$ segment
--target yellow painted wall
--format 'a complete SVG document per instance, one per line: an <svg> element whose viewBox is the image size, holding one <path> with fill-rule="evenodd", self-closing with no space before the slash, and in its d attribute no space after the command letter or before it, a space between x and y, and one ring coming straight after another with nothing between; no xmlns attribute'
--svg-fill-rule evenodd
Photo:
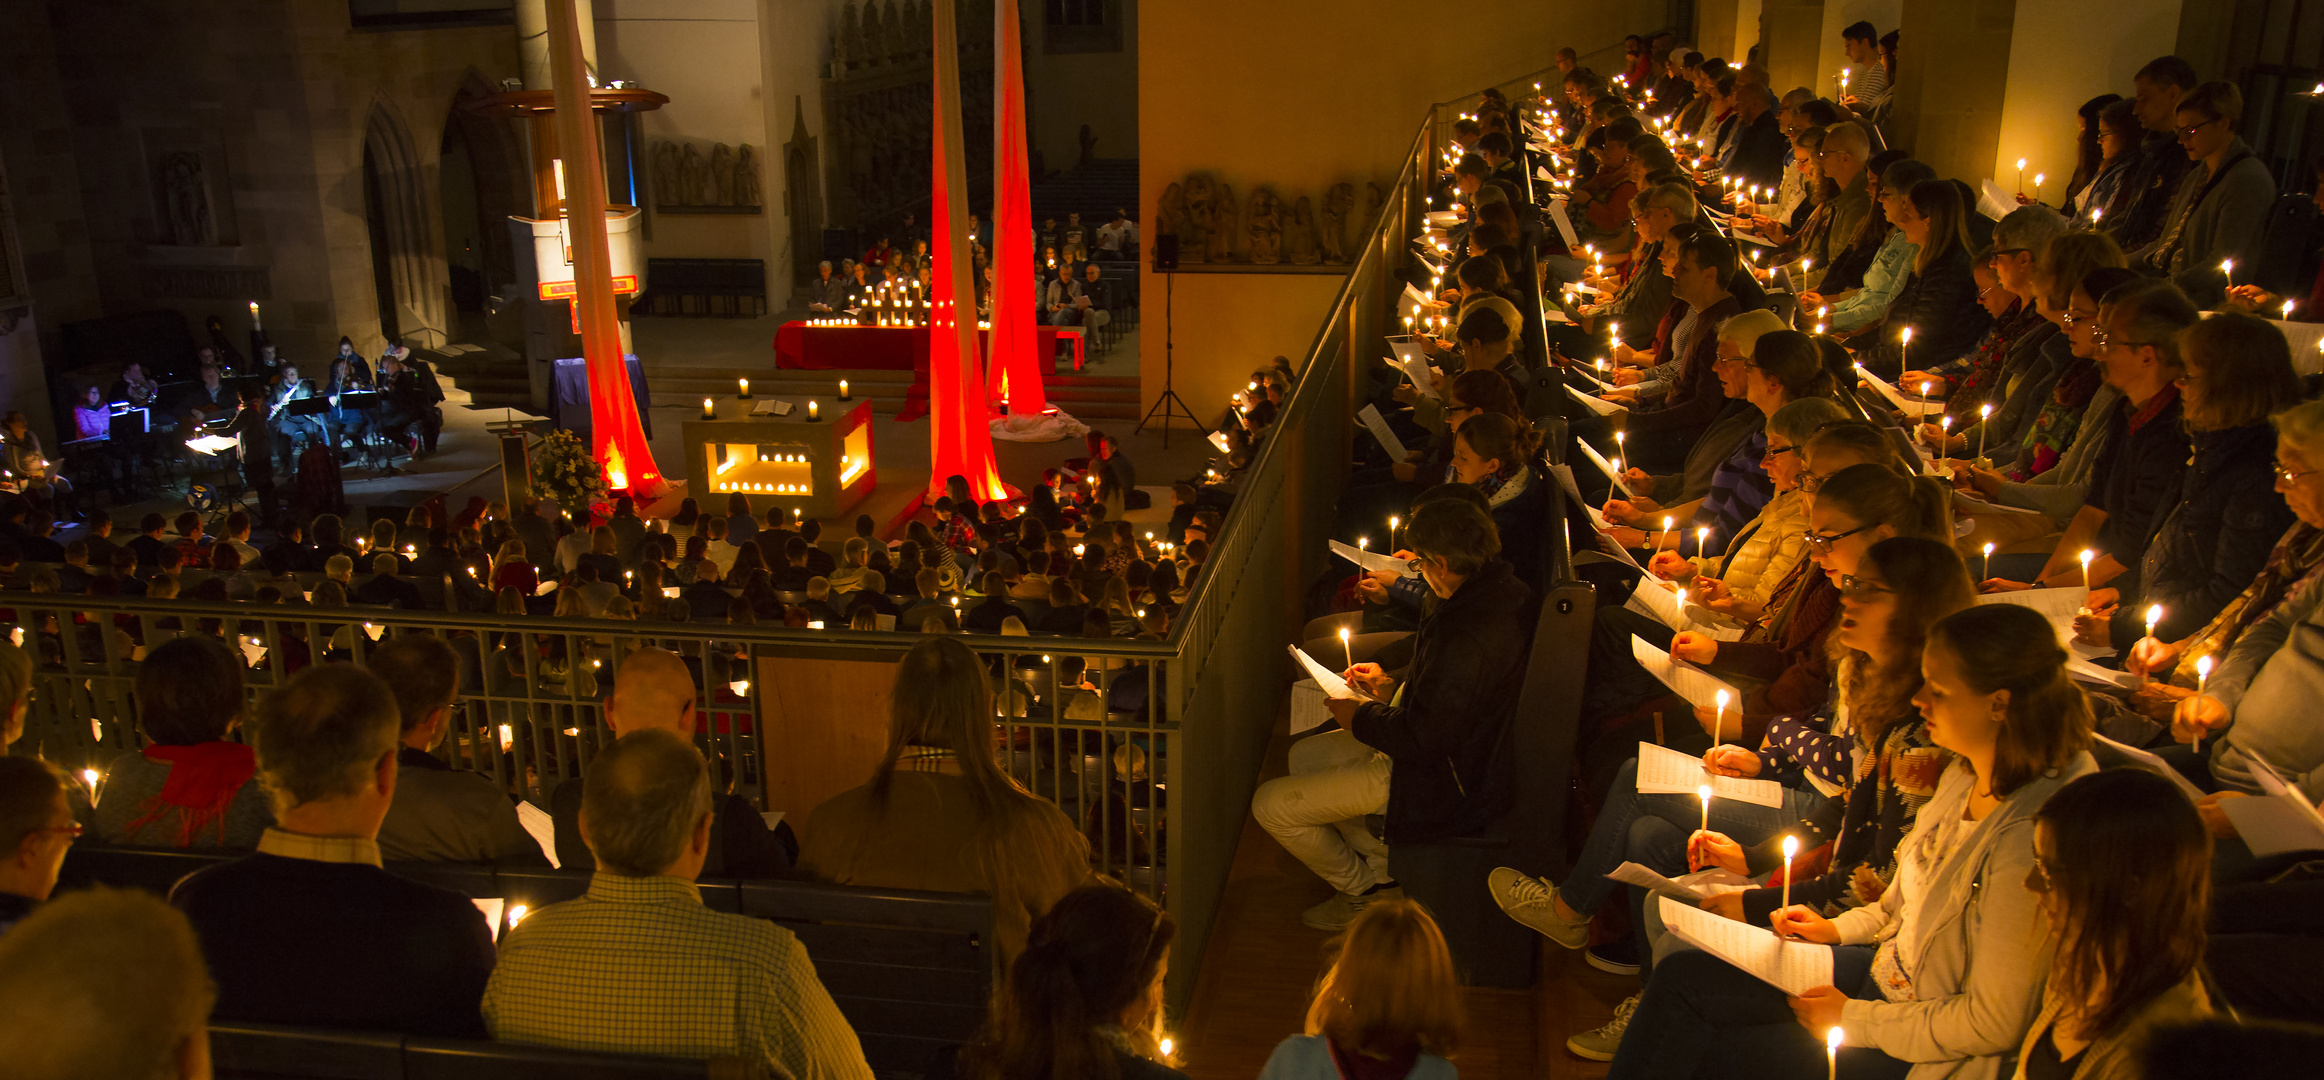
<svg viewBox="0 0 2324 1080"><path fill-rule="evenodd" d="M2019 43L2076 41L2073 49L2027 47L2012 49L1997 143L1989 157L1993 176L2007 188L2016 184L2015 160L2027 158L2026 191L2031 195L2033 174L2047 174L2042 200L2056 206L2075 165L2076 108L2101 93L2133 94L2132 75L2149 61L2172 52L2182 9L2181 0L2109 0L2104 20L2092 20L2083 0L2016 0L2014 42Z"/></svg>
<svg viewBox="0 0 2324 1080"><path fill-rule="evenodd" d="M1231 187L1244 208L1254 184L1267 184L1289 205L1302 193L1317 201L1332 183L1353 182L1361 194L1365 181L1392 181L1429 106L1549 67L1557 47L1569 44L1585 55L1618 45L1625 33L1654 30L1666 12L1662 3L1546 4L1533 0L1484 0L1450 11L1400 0L1350 0L1334 5L1276 5L1218 0L1180 0L1138 5L1141 231L1151 238L1155 205L1165 187L1195 171L1211 172ZM1176 389L1207 421L1256 366L1282 353L1301 363L1341 277L1181 274L1175 284ZM1149 269L1142 279L1141 367L1147 404L1159 397L1163 379L1164 281Z"/></svg>

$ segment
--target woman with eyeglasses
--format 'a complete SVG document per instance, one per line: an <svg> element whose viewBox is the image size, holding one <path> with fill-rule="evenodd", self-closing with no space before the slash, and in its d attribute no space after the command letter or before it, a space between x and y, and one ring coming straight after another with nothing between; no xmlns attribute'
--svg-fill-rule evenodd
<svg viewBox="0 0 2324 1080"><path fill-rule="evenodd" d="M1720 553L1690 561L1679 558L1676 552L1657 552L1648 568L1689 590L1690 596L1707 608L1748 624L1762 616L1776 587L1807 558L1806 527L1806 498L1797 485L1807 445L1821 427L1845 419L1845 411L1827 397L1804 397L1781 406L1769 417L1760 464L1775 491L1771 499Z"/></svg>
<svg viewBox="0 0 2324 1080"><path fill-rule="evenodd" d="M2068 656L2043 616L2012 604L1967 607L1935 623L1921 656L1922 684L1914 699L1931 741L1954 756L1896 853L1897 872L1876 901L1830 917L1799 903L1772 914L1774 931L1804 948L1830 947L1834 983L1792 997L1706 952L1681 951L1662 962L1635 1012L1609 1074L1610 1080L1698 1075L1714 1059L1721 1077L1798 1077L1824 1065L1826 1032L1844 1028L1837 1075L1863 1077L1993 1075L2020 1046L2039 1003L2049 952L2036 946L2044 927L2035 895L2020 887L2034 867L2034 816L2063 785L2092 771L2089 709L2064 669Z"/></svg>
<svg viewBox="0 0 2324 1080"><path fill-rule="evenodd" d="M2140 1080L2140 1055L2155 1029L2194 1023L2214 1013L2199 969L2206 952L2205 922L2210 890L2211 842L2195 809L2170 781L2145 770L2122 768L2086 775L2063 786L2035 815L2032 866L2023 885L2037 897L2054 952L2040 1012L2019 1048L2015 1080Z"/></svg>
<svg viewBox="0 0 2324 1080"><path fill-rule="evenodd" d="M2105 416L2121 393L2101 379L2090 338L2104 299L2112 290L2139 279L2122 265L2122 253L2104 233L2069 233L2052 241L2032 274L2033 309L2050 331L2031 355L2013 351L1987 379L1982 366L1971 371L1951 408L1965 418L1971 409L1992 406L1992 416L1966 425L1945 447L1949 456L1966 459L1982 450L1986 461L1961 461L1954 468L1980 496L2064 519L2078 507L2090 465L2105 442L2104 425L2082 425L2083 416ZM2008 485L2030 482L2049 491L2013 492Z"/></svg>

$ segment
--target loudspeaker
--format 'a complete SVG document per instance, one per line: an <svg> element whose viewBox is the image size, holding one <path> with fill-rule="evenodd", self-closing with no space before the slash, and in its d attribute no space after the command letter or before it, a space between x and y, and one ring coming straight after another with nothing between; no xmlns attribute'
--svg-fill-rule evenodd
<svg viewBox="0 0 2324 1080"><path fill-rule="evenodd" d="M1153 245L1154 267L1157 271L1175 271L1179 265L1179 238L1174 234L1163 234L1155 237Z"/></svg>

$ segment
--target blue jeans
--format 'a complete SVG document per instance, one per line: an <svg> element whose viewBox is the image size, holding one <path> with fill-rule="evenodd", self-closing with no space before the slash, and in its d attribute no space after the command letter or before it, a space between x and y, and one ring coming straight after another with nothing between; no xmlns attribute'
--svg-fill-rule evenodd
<svg viewBox="0 0 2324 1080"><path fill-rule="evenodd" d="M1731 1080L1796 1080L1821 1074L1826 1064L1821 1032L1810 1032L1797 1023L1784 992L1706 952L1688 951L1670 957L1645 989L1608 1073L1607 1080L1675 1080L1702 1075ZM1879 999L1869 975L1875 949L1870 945L1831 946L1835 985L1859 1000ZM1838 1075L1856 1080L1890 1080L1906 1076L1911 1066L1872 1048L1848 1047L1838 1057Z"/></svg>
<svg viewBox="0 0 2324 1080"><path fill-rule="evenodd" d="M1697 796L1674 794L1639 794L1636 783L1637 763L1634 758L1622 766L1576 865L1558 889L1566 904L1584 915L1594 912L1617 884L1604 876L1627 860L1672 877L1686 872L1686 839L1702 825L1702 808ZM1826 798L1815 791L1786 787L1783 807L1767 807L1731 799L1713 799L1710 816L1711 828L1748 847L1762 842L1811 815L1825 804Z"/></svg>

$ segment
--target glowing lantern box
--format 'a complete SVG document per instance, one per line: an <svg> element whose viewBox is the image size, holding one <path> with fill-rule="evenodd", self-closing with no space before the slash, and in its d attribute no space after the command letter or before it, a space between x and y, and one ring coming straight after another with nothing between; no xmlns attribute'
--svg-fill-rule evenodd
<svg viewBox="0 0 2324 1080"><path fill-rule="evenodd" d="M842 516L871 494L877 482L872 462L872 412L868 398L845 402L817 398L821 419L809 420L807 402L797 400L788 416L754 415L752 409L770 398L708 400L713 416L697 415L683 425L688 492L705 507L724 507L727 494L745 493L757 514L774 505L798 515L828 520Z"/></svg>

